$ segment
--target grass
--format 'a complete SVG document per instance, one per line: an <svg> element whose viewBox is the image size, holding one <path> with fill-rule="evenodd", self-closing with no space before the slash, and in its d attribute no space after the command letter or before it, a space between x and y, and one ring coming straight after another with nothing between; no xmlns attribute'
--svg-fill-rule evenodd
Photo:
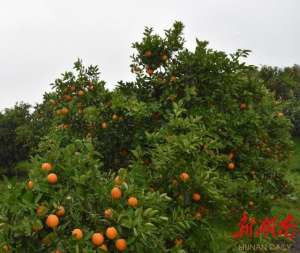
<svg viewBox="0 0 300 253"><path fill-rule="evenodd" d="M271 211L272 217L278 215L279 220L283 219L287 214L291 214L296 220L298 225L300 224L300 171L300 138L294 140L294 150L292 158L289 162L288 167L286 174L286 179L292 184L294 188L294 192L290 195L286 196L286 198L275 201ZM232 228L228 228L228 224L219 223L214 232L215 239L218 243L220 248L219 248L218 252L246 252L244 251L238 251L237 246L238 243L231 238ZM271 251L274 253L283 253L289 251L280 250L282 251ZM227 249L230 244L233 248L232 251ZM249 252L254 252L253 250Z"/></svg>
<svg viewBox="0 0 300 253"><path fill-rule="evenodd" d="M272 209L272 214L275 215L280 213L285 214L285 215L289 213L294 216L298 223L300 222L300 207L299 203L300 197L300 138L294 140L295 145L294 148L294 153L290 162L289 163L289 167L286 176L287 180L294 186L294 190L295 190L293 194L289 195L284 199L282 199L274 203L274 207Z"/></svg>

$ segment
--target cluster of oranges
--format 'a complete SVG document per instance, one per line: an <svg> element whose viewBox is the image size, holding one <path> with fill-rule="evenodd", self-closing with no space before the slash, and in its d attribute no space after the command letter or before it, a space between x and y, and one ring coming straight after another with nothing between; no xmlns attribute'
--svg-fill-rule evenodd
<svg viewBox="0 0 300 253"><path fill-rule="evenodd" d="M187 172L183 172L179 175L179 179L184 183L188 182L190 180L190 176ZM195 202L200 202L201 198L202 198L200 193L198 192L194 192L192 195L192 200ZM201 212L199 211L200 210L196 211L195 215L195 219L197 220L201 220L202 216ZM182 244L180 243L179 245L175 240L175 243L177 246Z"/></svg>
<svg viewBox="0 0 300 253"><path fill-rule="evenodd" d="M233 161L235 157L235 154L232 152L230 152L228 156L228 157L230 161L227 166L228 169L232 171L236 169L236 165L234 161Z"/></svg>
<svg viewBox="0 0 300 253"><path fill-rule="evenodd" d="M105 242L105 237L109 240L115 240L114 244L117 250L122 251L127 250L127 244L126 240L122 238L118 238L118 232L115 227L111 226L106 229L105 234L98 232L93 233L91 237L91 241L94 246L106 251L108 250L107 244ZM60 223L60 218L65 215L65 210L63 206L59 206L54 214L48 215L45 222L47 226L52 229L56 229ZM116 201L122 199L123 193L120 186L124 181L118 176L114 180L115 185L111 191L111 198ZM76 228L72 231L72 235L75 240L79 240L83 239L84 231L80 228ZM134 196L129 196L127 200L128 206L135 208L139 205L139 200ZM56 184L58 179L56 173L49 173L47 178L50 185L51 184ZM190 176L187 172L183 172L179 175L179 179L184 183L188 182L190 180ZM53 164L46 162L41 165L41 169L47 172L50 172L53 168ZM42 206L37 208L36 212L38 216L41 216L47 212L46 207ZM108 219L112 217L113 213L112 209L109 208L104 210L104 217ZM192 198L194 202L199 202L201 199L201 195L197 192L193 192ZM32 190L33 186L33 182L31 180L27 182L27 188ZM233 154L232 157L233 160Z"/></svg>
<svg viewBox="0 0 300 253"><path fill-rule="evenodd" d="M105 242L105 237L109 240L115 240L115 246L117 250L121 251L125 251L127 248L127 244L126 240L122 238L118 238L118 230L112 226L107 228L105 232L105 236L101 233L97 232L93 233L91 237L91 241L94 246L99 248L105 251L109 251L107 245ZM54 214L48 215L45 222L47 226L52 229L56 229L60 223L60 218L65 215L65 209L63 206L59 206ZM117 186L111 190L111 195L112 199L117 200L121 199L122 195L122 190ZM79 240L83 239L84 234L83 230L79 228L75 228L72 232L72 235L75 240ZM138 207L138 199L132 196L128 198L128 205L132 207ZM47 208L42 205L37 208L36 212L37 216L41 217L47 212ZM57 175L51 172L48 176L48 182L51 184L55 184L57 181ZM43 163L41 166L42 170L49 172L53 169L53 165L50 163ZM113 214L113 210L109 208L104 211L104 218L111 218ZM33 182L31 180L27 182L27 188L32 190L33 186ZM118 176L115 180L116 183L120 183L121 180ZM36 228L32 231L36 232L43 228ZM55 253L61 253L61 250L56 250Z"/></svg>
<svg viewBox="0 0 300 253"><path fill-rule="evenodd" d="M188 173L186 172L182 172L179 177L181 181L185 183L189 181L190 179L190 177ZM200 193L196 192L194 192L192 196L193 201L198 202L200 201L201 197Z"/></svg>
<svg viewBox="0 0 300 253"><path fill-rule="evenodd" d="M121 238L117 239L118 235L118 230L114 227L108 227L105 232L105 236L110 240L115 240L115 247L120 251L125 251L127 248L127 243L125 239ZM99 248L105 251L108 251L108 248L105 242L105 238L103 234L99 232L94 232L91 237L91 241L94 246ZM82 240L84 234L82 229L78 228L77 228L72 231L72 235L75 240Z"/></svg>
<svg viewBox="0 0 300 253"><path fill-rule="evenodd" d="M54 173L50 173L47 175L47 179L48 183L53 185L57 183L58 181L58 176ZM53 166L51 163L43 163L41 167L43 171L50 172L52 170ZM27 187L29 190L33 189L34 185L33 181L31 180L30 179L27 183Z"/></svg>
<svg viewBox="0 0 300 253"><path fill-rule="evenodd" d="M58 179L58 176L54 173L49 173L47 177L48 183L53 185L57 183ZM53 166L51 163L43 163L41 167L42 169L43 170L47 172L50 172L52 170Z"/></svg>
<svg viewBox="0 0 300 253"><path fill-rule="evenodd" d="M155 68L152 67L148 65L146 65L146 73L150 76L152 76L154 74ZM161 59L162 63L166 63L168 61L169 57L167 54L168 53L162 53L160 56L160 61ZM145 57L149 59L154 56L153 52L150 50L146 50L143 55ZM136 67L133 69L135 70L138 68ZM159 65L161 64L160 62ZM136 72L138 72L137 70Z"/></svg>

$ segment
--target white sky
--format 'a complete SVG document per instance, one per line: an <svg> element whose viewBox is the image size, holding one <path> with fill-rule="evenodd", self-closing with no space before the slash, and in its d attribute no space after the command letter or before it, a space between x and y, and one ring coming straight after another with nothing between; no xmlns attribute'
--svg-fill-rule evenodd
<svg viewBox="0 0 300 253"><path fill-rule="evenodd" d="M284 66L300 63L300 0L165 0L130 0L124 1L78 0L0 0L0 109L12 106L18 101L23 101L33 104L42 100L43 93L50 90L49 84L63 72L71 69L73 63L78 57L83 59L85 65L95 64L99 65L104 80L110 88L114 87L119 80L129 80L133 78L129 66L132 53L131 44L140 39L145 26L153 26L158 33L169 28L175 20L181 20L185 25L185 34L188 48L192 49L195 44L195 38L209 41L212 48L225 51L230 53L240 48L253 50L248 62L252 64Z"/></svg>

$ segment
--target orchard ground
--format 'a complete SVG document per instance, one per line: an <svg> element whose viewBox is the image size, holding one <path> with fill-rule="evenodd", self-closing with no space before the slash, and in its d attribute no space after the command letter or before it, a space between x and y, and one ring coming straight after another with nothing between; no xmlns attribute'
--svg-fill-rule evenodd
<svg viewBox="0 0 300 253"><path fill-rule="evenodd" d="M289 213L293 215L296 219L299 225L300 219L300 208L299 204L300 196L300 138L294 138L294 152L289 164L289 168L287 171L287 178L292 184L296 188L293 194L285 199L278 200L278 201L274 200L274 205L272 209L272 215L280 214L285 215ZM229 241L233 245L236 243L232 240L231 233L236 230L236 226L229 227L224 224L220 224L219 228L215 232L214 236L219 242L223 242L224 247L227 248ZM15 184L17 180L12 178L9 182L0 181L0 199L2 193L9 190L11 184ZM277 253L282 253L281 251ZM222 248L222 245L219 246Z"/></svg>
<svg viewBox="0 0 300 253"><path fill-rule="evenodd" d="M289 212L297 221L298 225L300 221L300 208L299 204L300 196L300 138L294 138L294 150L293 155L289 163L289 168L287 171L287 178L292 184L295 188L295 192L291 195L284 199L278 200L279 201L274 200L274 205L272 209L272 215L274 216L278 214L280 215L279 217L286 216ZM220 224L220 226L214 235L219 242L223 242L224 248L228 247L228 243L235 244L231 236L232 232L236 231L237 225L230 227L224 224ZM281 251L279 252L273 252L276 253L284 253ZM235 243L238 245L238 242Z"/></svg>

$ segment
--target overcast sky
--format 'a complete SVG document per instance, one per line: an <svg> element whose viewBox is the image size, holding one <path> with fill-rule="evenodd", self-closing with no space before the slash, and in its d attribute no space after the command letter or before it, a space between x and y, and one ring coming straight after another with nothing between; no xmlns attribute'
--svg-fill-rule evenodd
<svg viewBox="0 0 300 253"><path fill-rule="evenodd" d="M131 43L140 39L145 26L152 26L159 33L170 27L175 20L181 20L185 25L185 35L188 48L192 49L195 44L195 38L209 41L212 48L225 51L230 53L240 48L253 50L248 62L252 64L284 66L300 63L300 0L294 0L155 0L150 1L138 0L110 0L106 1L96 0L25 0L0 0L0 109L12 106L18 101L23 101L33 104L42 100L42 94L50 89L49 83L53 82L61 73L71 68L77 57L82 58L86 65L95 64L99 65L102 73L101 78L105 80L110 88L114 87L119 80L132 80L129 66L132 53Z"/></svg>

